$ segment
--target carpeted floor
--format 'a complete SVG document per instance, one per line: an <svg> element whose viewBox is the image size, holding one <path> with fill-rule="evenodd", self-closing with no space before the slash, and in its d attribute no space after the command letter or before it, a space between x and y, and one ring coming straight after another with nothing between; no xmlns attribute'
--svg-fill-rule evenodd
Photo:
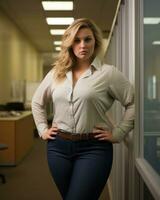
<svg viewBox="0 0 160 200"><path fill-rule="evenodd" d="M31 151L20 164L15 167L0 167L0 172L6 175L6 183L4 184L0 183L0 199L3 200L61 200L59 193L56 188L55 184L53 182L49 173L49 172L46 159L46 155L45 153L46 149L45 147L46 143L40 139L36 138L35 137L35 142L34 146Z"/></svg>
<svg viewBox="0 0 160 200"><path fill-rule="evenodd" d="M6 178L6 183L4 184L3 185L0 181L0 200L61 200L60 194L59 193L54 183L51 178L47 164L46 155L46 143L40 139L36 138L35 137L35 142L34 146L31 151L20 164L15 167L0 167L0 173L1 173L5 174ZM108 200L107 190L106 186L101 196L100 200Z"/></svg>

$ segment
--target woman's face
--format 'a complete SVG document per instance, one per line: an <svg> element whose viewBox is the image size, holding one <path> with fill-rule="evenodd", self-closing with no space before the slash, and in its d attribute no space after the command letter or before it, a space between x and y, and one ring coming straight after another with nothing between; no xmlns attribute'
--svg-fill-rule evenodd
<svg viewBox="0 0 160 200"><path fill-rule="evenodd" d="M76 56L77 60L82 61L89 61L93 54L95 49L95 39L93 34L91 30L92 29L86 28L81 28L77 33L74 40L72 47L74 55Z"/></svg>

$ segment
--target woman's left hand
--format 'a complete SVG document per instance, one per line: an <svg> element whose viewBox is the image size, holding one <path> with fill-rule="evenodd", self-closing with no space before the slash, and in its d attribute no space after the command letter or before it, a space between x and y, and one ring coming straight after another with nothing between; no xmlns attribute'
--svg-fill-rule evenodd
<svg viewBox="0 0 160 200"><path fill-rule="evenodd" d="M104 129L104 128L96 126L93 131L93 133L96 135L94 137L99 140L104 141L104 140L109 141L113 143L117 142L113 140L113 136L111 131L107 130Z"/></svg>

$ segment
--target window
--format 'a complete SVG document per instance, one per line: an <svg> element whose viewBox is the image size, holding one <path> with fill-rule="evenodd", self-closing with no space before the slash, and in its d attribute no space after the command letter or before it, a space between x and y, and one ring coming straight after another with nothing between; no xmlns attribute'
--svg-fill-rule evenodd
<svg viewBox="0 0 160 200"><path fill-rule="evenodd" d="M160 11L159 13L160 7L160 0L153 0L152 2L149 0L143 0L144 8L144 21L143 19L144 25L144 53L144 157L160 176Z"/></svg>

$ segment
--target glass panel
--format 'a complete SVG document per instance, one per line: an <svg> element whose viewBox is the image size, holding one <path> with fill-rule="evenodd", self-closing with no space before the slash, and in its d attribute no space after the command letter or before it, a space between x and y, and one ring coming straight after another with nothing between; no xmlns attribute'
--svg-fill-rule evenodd
<svg viewBox="0 0 160 200"><path fill-rule="evenodd" d="M152 2L149 0L143 0L144 6L144 156L145 158L160 175L160 0L152 0Z"/></svg>

